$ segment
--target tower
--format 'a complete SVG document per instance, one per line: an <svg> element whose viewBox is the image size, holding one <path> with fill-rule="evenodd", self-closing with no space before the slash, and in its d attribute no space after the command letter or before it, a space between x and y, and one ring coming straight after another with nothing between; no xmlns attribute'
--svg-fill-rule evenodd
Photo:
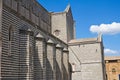
<svg viewBox="0 0 120 80"><path fill-rule="evenodd" d="M51 22L52 28L52 34L56 36L58 38L67 43L68 42L73 39L74 39L75 35L73 34L75 33L74 22L71 9L70 4L69 4L64 11L65 12L51 13L51 18L52 24Z"/></svg>

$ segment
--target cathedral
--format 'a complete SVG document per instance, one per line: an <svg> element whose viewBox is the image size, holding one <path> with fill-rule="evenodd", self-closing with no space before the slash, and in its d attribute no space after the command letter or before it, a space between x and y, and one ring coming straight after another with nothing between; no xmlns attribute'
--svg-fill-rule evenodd
<svg viewBox="0 0 120 80"><path fill-rule="evenodd" d="M63 12L49 12L35 0L0 0L0 80L105 80L105 66L104 62L103 45L101 35L95 38L77 39L75 39L75 30L74 21L70 5L69 4Z"/></svg>

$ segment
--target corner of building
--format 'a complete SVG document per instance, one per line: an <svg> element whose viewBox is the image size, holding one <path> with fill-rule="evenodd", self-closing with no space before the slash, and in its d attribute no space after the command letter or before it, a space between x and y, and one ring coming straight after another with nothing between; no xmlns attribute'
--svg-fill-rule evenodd
<svg viewBox="0 0 120 80"><path fill-rule="evenodd" d="M2 47L2 35L1 31L2 25L2 9L3 5L2 7L3 3L2 1L4 0L0 0L0 73L1 71L1 59ZM0 74L0 80L1 80L1 72Z"/></svg>
<svg viewBox="0 0 120 80"><path fill-rule="evenodd" d="M77 40L73 39L74 40L69 41L68 46L69 44L69 52L70 62L74 71L75 72L71 74L73 74L73 79L71 80L75 80L79 78L80 80L90 80L88 79L95 80L105 80L104 75L104 69L103 62L104 64L103 56L104 58L103 54L102 56L103 52L102 53L103 49L101 44L102 40L100 35L99 37L94 38L78 39ZM78 76L79 73L79 77Z"/></svg>

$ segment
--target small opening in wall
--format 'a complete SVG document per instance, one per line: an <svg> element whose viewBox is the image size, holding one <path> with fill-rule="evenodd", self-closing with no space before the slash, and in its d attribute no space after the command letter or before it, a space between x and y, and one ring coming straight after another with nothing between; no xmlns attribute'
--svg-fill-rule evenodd
<svg viewBox="0 0 120 80"><path fill-rule="evenodd" d="M74 74L75 70L75 65L76 67L75 63L72 63L72 71Z"/></svg>
<svg viewBox="0 0 120 80"><path fill-rule="evenodd" d="M97 53L97 48L96 51Z"/></svg>
<svg viewBox="0 0 120 80"><path fill-rule="evenodd" d="M60 30L55 30L54 33L54 35L59 36L60 32Z"/></svg>
<svg viewBox="0 0 120 80"><path fill-rule="evenodd" d="M9 28L9 41L12 41L13 39L13 29L11 25Z"/></svg>
<svg viewBox="0 0 120 80"><path fill-rule="evenodd" d="M112 68L112 71L113 73L117 71L116 70L115 68Z"/></svg>
<svg viewBox="0 0 120 80"><path fill-rule="evenodd" d="M12 46L11 48L12 44L12 43L14 35L14 31L12 26L11 24L8 30L8 42L9 40L8 44L9 50L8 51L8 55L11 56L11 52Z"/></svg>

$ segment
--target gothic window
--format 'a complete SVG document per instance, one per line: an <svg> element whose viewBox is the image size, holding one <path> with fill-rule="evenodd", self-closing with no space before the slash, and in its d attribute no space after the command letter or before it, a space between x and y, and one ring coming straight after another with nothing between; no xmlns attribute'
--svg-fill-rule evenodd
<svg viewBox="0 0 120 80"><path fill-rule="evenodd" d="M60 30L55 30L54 33L54 35L59 36L60 32Z"/></svg>
<svg viewBox="0 0 120 80"><path fill-rule="evenodd" d="M9 49L8 54L11 55L11 47L14 35L14 32L12 26L10 26L8 32L9 30L8 34L8 38L9 44L8 42Z"/></svg>

